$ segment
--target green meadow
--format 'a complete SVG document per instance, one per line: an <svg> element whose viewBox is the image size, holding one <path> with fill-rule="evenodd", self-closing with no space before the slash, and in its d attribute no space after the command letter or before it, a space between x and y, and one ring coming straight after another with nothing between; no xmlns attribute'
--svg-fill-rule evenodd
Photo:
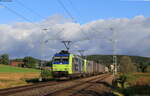
<svg viewBox="0 0 150 96"><path fill-rule="evenodd" d="M40 72L40 70L36 69L26 68L12 67L13 66L4 65L0 64L0 72L5 72L3 73L8 72L16 72L14 73L19 72L24 72L22 73L27 72L33 72L31 73L36 72Z"/></svg>

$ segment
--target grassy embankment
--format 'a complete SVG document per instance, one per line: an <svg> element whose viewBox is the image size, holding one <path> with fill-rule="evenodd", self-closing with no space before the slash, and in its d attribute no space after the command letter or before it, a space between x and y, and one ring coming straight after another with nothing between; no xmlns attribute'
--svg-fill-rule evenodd
<svg viewBox="0 0 150 96"><path fill-rule="evenodd" d="M117 88L117 90L118 92L123 94L123 96L149 96L150 94L150 73L133 73L131 74L126 74L127 79L125 84L124 88L121 88L121 86L117 86L120 88Z"/></svg>
<svg viewBox="0 0 150 96"><path fill-rule="evenodd" d="M14 67L6 65L4 65L0 64L0 88L7 88L12 87L25 85L30 84L25 81L28 79L39 78L40 72L41 71L36 69L24 68Z"/></svg>

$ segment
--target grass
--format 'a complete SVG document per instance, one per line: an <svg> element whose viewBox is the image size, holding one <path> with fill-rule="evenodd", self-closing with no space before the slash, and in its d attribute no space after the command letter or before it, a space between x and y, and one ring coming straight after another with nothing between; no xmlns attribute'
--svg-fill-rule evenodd
<svg viewBox="0 0 150 96"><path fill-rule="evenodd" d="M24 73L20 72L19 74L19 72L15 73L16 72L12 73L13 72L9 73L8 72L6 73L0 73L0 89L3 88L7 88L12 87L25 85L32 84L32 82L28 82L25 80L31 80L35 78L39 78L40 74L41 73L35 72L37 73L32 73L28 72Z"/></svg>
<svg viewBox="0 0 150 96"><path fill-rule="evenodd" d="M129 73L131 74L126 74L127 78L125 85L125 88L121 88L121 87L116 89L115 93L116 92L118 92L124 94L124 96L149 96L150 92L150 73Z"/></svg>
<svg viewBox="0 0 150 96"><path fill-rule="evenodd" d="M0 64L0 72L5 72L3 73L10 72L18 72L16 73L20 72L24 72L22 73L27 72L40 72L40 70L36 69L26 68L12 67L13 66L4 65Z"/></svg>
<svg viewBox="0 0 150 96"><path fill-rule="evenodd" d="M127 74L127 82L131 85L129 86L138 85L150 85L150 73L134 73L130 74Z"/></svg>
<svg viewBox="0 0 150 96"><path fill-rule="evenodd" d="M6 88L15 87L19 86L28 85L28 83L22 80L13 80L15 81L11 80L9 81L1 82L0 80L0 89Z"/></svg>
<svg viewBox="0 0 150 96"><path fill-rule="evenodd" d="M30 80L31 78L31 80L35 78L39 78L40 74L40 70L36 69L26 68L12 67L13 66L4 65L0 64L0 89L5 88L20 86L24 85L33 84L31 83L26 81L26 80Z"/></svg>

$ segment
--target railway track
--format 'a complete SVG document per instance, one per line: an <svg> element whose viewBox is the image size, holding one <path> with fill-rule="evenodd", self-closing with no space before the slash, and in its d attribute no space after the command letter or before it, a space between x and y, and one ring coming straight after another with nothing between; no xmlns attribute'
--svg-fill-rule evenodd
<svg viewBox="0 0 150 96"><path fill-rule="evenodd" d="M22 86L11 88L4 89L0 89L0 96L6 96L19 92L21 92L34 89L37 88L39 88L47 86L52 86L57 84L60 83L55 81L51 81L49 82L44 82L31 85ZM65 82L65 81L64 80L64 82Z"/></svg>
<svg viewBox="0 0 150 96"><path fill-rule="evenodd" d="M99 77L88 80L84 82L81 82L75 85L69 87L63 88L65 89L56 90L52 92L51 92L48 94L43 96L73 96L78 93L80 92L78 91L81 91L93 85L92 84L92 83L102 80L108 77L110 75L106 74L108 75L103 75Z"/></svg>
<svg viewBox="0 0 150 96"><path fill-rule="evenodd" d="M103 74L101 75L95 76L84 78L74 80L58 82L54 81L53 82L49 82L38 84L26 86L14 88L10 88L6 90L7 89L1 90L0 91L0 96L60 96L65 93L67 95L62 95L65 96L73 96L73 94L77 93L82 90L92 85L92 82L96 82L98 80L102 80L110 76L107 74Z"/></svg>

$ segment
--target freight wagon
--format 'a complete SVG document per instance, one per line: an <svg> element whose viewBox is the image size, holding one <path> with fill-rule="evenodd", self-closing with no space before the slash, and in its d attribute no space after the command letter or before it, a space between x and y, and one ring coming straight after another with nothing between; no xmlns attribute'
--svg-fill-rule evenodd
<svg viewBox="0 0 150 96"><path fill-rule="evenodd" d="M106 66L97 63L93 61L89 61L80 57L80 56L73 54L70 53L66 51L62 51L58 53L57 53L53 56L52 67L52 74L54 78L57 77L67 77L71 78L76 77L80 77L94 75L102 73L105 71L104 67Z"/></svg>

